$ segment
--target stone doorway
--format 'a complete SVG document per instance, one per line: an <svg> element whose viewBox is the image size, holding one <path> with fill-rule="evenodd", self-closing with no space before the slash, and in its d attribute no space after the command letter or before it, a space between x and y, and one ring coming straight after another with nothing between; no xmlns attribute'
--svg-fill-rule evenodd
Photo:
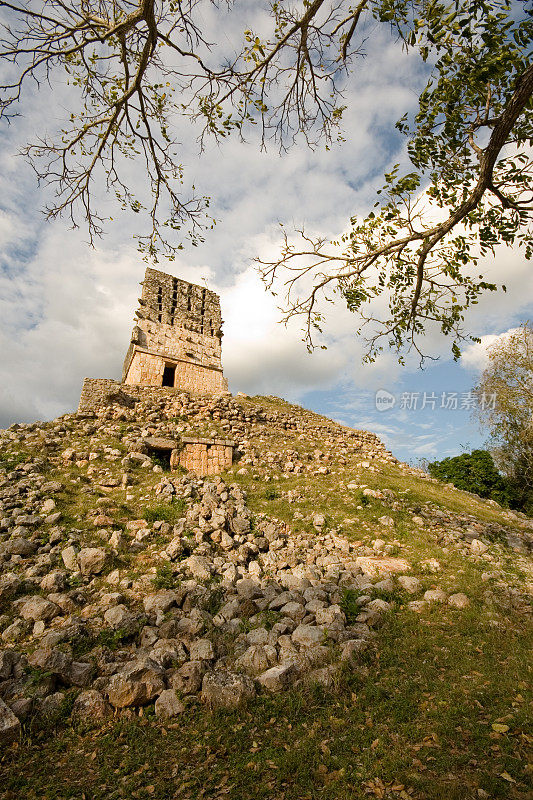
<svg viewBox="0 0 533 800"><path fill-rule="evenodd" d="M162 467L164 471L175 469L179 463L180 443L176 440L168 439L161 437L148 437L144 440L147 452L156 464Z"/></svg>
<svg viewBox="0 0 533 800"><path fill-rule="evenodd" d="M172 365L166 364L164 368L162 384L163 387L174 387L175 383L175 378L176 366Z"/></svg>

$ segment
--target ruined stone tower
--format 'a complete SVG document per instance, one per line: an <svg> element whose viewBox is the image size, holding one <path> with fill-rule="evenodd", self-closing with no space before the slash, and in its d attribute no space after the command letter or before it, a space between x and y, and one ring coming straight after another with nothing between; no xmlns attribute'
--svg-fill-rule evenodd
<svg viewBox="0 0 533 800"><path fill-rule="evenodd" d="M142 287L142 293L136 313L138 320L133 330L122 373L122 383L127 385L173 387L196 393L216 394L227 390L227 382L224 378L221 363L221 353L222 323L219 298L214 292L153 269L147 268Z"/></svg>

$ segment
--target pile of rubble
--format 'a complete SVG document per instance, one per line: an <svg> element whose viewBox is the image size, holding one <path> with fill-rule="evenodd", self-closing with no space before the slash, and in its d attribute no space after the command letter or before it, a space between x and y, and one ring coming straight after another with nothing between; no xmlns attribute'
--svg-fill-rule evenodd
<svg viewBox="0 0 533 800"><path fill-rule="evenodd" d="M77 721L104 720L112 713L128 714L154 701L157 716L176 716L197 699L212 707L233 707L261 692L278 692L306 680L332 686L344 664L363 670L361 653L372 645L376 628L395 608L390 595L401 593L404 603L417 612L435 602L460 610L470 604L466 594L433 587L425 591L396 539L356 542L329 525L320 510L310 516L306 531L297 532L285 522L260 514L252 515L239 484L166 473L146 454L146 437L177 434L194 424L216 425L237 439L240 457L237 471L264 470L283 475L339 470L348 459L364 458L364 469L393 459L373 435L349 430L303 410L292 413L247 409L230 397L200 401L176 394L156 406L139 402L134 410L117 405L104 409L99 419L69 415L49 423L15 426L0 434L5 466L0 475L0 741L11 741L24 721L69 714ZM467 548L470 556L495 566L488 548L497 528L426 506L412 523L434 527L438 536ZM137 500L180 511L174 520L118 518L118 500L108 503L108 493L119 492L127 500L148 491ZM400 511L407 503L394 493L341 483L343 492L360 491ZM65 520L62 511L66 490L87 501L88 512ZM383 530L393 531L394 521L386 515L379 522ZM532 542L526 524L519 546ZM289 440L279 436L290 424L294 432ZM285 492L288 502L298 501L298 492ZM429 558L428 571L438 571L439 565ZM307 446L315 436L321 448Z"/></svg>
<svg viewBox="0 0 533 800"><path fill-rule="evenodd" d="M173 435L187 431L189 427L206 422L213 426L213 433L222 433L242 442L252 433L267 429L269 436L286 431L303 434L310 440L316 439L324 442L328 448L347 447L347 452L357 451L366 459L397 463L397 459L388 451L377 436L367 431L349 428L301 407L287 404L287 410L265 408L259 404L251 406L246 405L246 396L223 394L213 397L194 397L184 392L169 391L165 393L146 387L121 387L125 398L128 391L136 395L117 403L117 394L112 394L84 417L97 415L100 420L127 422L135 422L142 418L150 428L150 421L156 426L160 435ZM256 464L261 457L261 452L248 450L246 463ZM321 452L321 459L326 462L329 454ZM299 454L295 451L292 460L297 460ZM166 423L164 434L161 426L166 421L171 421Z"/></svg>
<svg viewBox="0 0 533 800"><path fill-rule="evenodd" d="M343 661L354 661L373 638L373 629L392 606L375 595L394 588L392 580L381 576L410 570L406 561L383 552L352 543L338 534L320 531L325 521L316 515L316 533L292 535L284 523L259 516L252 520L243 492L236 486L184 477L163 479L156 489L158 497L184 501L187 513L174 525L158 520L151 527L143 520L130 520L122 531L108 529L108 547L79 547L74 536L66 547L54 544L54 535L44 544L38 534L40 524L54 513L52 499L44 500L40 515L17 516L17 535L1 543L0 554L5 563L23 566L23 572L5 572L0 579L0 600L9 601L12 618L1 634L6 649L0 653L0 682L5 735L15 733L20 721L31 715L47 716L63 708L71 686L80 689L71 710L75 719L103 719L114 709L142 706L155 700L158 715L175 715L184 709L183 698L197 694L210 706L235 706L258 691L279 691L305 678L331 685ZM133 579L112 566L113 551L136 553L140 563L160 565ZM60 489L60 485L39 481L37 472L31 472L14 486L36 502ZM348 621L342 606L346 588L357 593L358 614ZM421 589L418 579L401 574L397 585L414 594ZM153 590L163 574L172 588ZM458 606L469 602L458 594L447 601ZM94 522L99 525L112 522L101 515Z"/></svg>

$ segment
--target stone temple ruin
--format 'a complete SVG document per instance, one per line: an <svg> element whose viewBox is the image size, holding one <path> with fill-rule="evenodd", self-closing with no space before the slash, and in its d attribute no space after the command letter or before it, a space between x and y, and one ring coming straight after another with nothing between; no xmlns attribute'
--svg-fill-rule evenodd
<svg viewBox="0 0 533 800"><path fill-rule="evenodd" d="M167 274L148 268L146 272L135 325L124 363L122 381L125 385L148 386L161 386L181 389L195 393L216 394L227 390L227 382L224 378L221 363L222 324L219 297L207 288L194 285Z"/></svg>
<svg viewBox="0 0 533 800"><path fill-rule="evenodd" d="M117 404L132 408L139 400L151 397L156 400L172 392L183 392L195 396L224 394L229 390L223 374L221 359L222 321L219 296L204 287L198 286L157 270L146 268L136 321L124 362L121 380L85 378L77 412L86 414L102 413L111 406ZM218 474L232 465L234 442L223 439L210 439L200 436L189 435L176 440L145 440L146 451L167 462L171 469L181 466L200 475Z"/></svg>

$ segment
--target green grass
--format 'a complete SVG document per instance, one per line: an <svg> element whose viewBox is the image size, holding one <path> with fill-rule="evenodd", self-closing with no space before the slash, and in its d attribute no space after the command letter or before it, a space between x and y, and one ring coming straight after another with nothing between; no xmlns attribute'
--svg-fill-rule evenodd
<svg viewBox="0 0 533 800"><path fill-rule="evenodd" d="M84 656L94 648L100 646L108 648L113 651L121 648L127 643L137 638L141 629L144 624L144 620L140 620L139 625L129 629L124 628L115 630L108 628L104 628L95 635L85 632L77 633L69 638L67 642L69 648L72 652L73 658L83 660Z"/></svg>
<svg viewBox="0 0 533 800"><path fill-rule="evenodd" d="M26 462L31 456L26 452L18 451L20 452L0 452L0 466L9 471L13 470L22 463Z"/></svg>
<svg viewBox="0 0 533 800"><path fill-rule="evenodd" d="M149 523L153 523L157 521L164 521L173 524L184 515L186 508L185 503L183 499L177 498L171 503L161 503L145 509L142 516Z"/></svg>
<svg viewBox="0 0 533 800"><path fill-rule="evenodd" d="M0 781L11 797L65 800L85 795L93 800L133 797L190 800L225 797L231 800L311 799L342 800L371 797L422 798L429 800L472 800L480 787L492 798L525 799L530 785L527 771L529 678L528 625L517 616L496 629L478 609L463 614L440 608L421 618L406 611L388 617L373 648L359 663L344 672L335 694L317 688L258 698L248 709L211 715L193 704L174 724L160 724L149 716L116 722L96 731L80 732L66 724L53 738L45 734L28 738L19 749L3 754ZM495 733L493 723L509 725L507 734ZM54 762L54 780L50 781L49 764ZM404 787L385 793L384 786Z"/></svg>
<svg viewBox="0 0 533 800"><path fill-rule="evenodd" d="M353 624L356 620L357 615L361 612L361 608L356 602L360 592L350 589L344 589L342 597L341 606L342 611L345 612L347 624Z"/></svg>
<svg viewBox="0 0 533 800"><path fill-rule="evenodd" d="M214 586L208 593L202 603L202 608L214 617L217 614L223 603L224 597L224 590L219 586Z"/></svg>
<svg viewBox="0 0 533 800"><path fill-rule="evenodd" d="M172 589L176 588L179 582L173 572L172 566L168 563L163 564L158 566L156 570L156 574L152 581L153 584L156 589Z"/></svg>
<svg viewBox="0 0 533 800"><path fill-rule="evenodd" d="M46 800L144 798L191 800L354 800L376 797L393 800L476 800L480 788L493 800L531 800L531 757L531 619L481 576L492 565L464 557L453 545L444 547L433 524L417 527L411 517L427 504L514 528L499 510L470 495L406 474L396 465L378 464L378 473L356 467L361 457L355 453L344 467L334 458L329 475L296 474L265 485L262 474L282 475L279 466L252 466L248 475L227 477L245 488L252 513L270 515L289 523L292 529L317 535L309 520L294 520L295 511L308 518L319 511L350 540L370 544L376 537L395 544L394 554L406 558L423 586L415 597L399 590L368 593L393 604L370 645L357 662L344 668L334 692L304 686L278 696L261 695L245 709L211 714L189 698L183 715L168 724L154 719L153 706L111 720L102 727L89 731L72 726L64 713L43 732L29 727L18 747L4 749L0 757L0 800ZM106 492L117 524L122 516L172 523L186 512L183 502L146 504L161 476L138 468L126 508L122 489ZM83 471L73 466L58 469L55 476L66 483L61 508L89 538L95 533L89 514L97 495L83 495L70 479L83 478ZM290 430L267 435L261 428L249 434L252 446L271 452L328 450L327 440L292 438ZM447 591L465 591L471 606L462 612L435 603L417 616L406 604L437 584ZM75 657L81 660L98 643L117 650L129 640L125 631L104 630L96 637L82 636L69 642ZM507 582L524 590L525 563L510 550L493 545ZM298 413L298 409L275 398L243 398L241 407ZM395 493L393 498L377 499L339 488L351 481ZM158 568L152 581L158 589L176 586L171 566L165 563ZM358 616L357 593L346 589L341 603L350 623ZM212 586L203 603L211 614L217 613L222 598L219 587ZM279 612L264 611L256 623L269 628L280 618ZM438 574L428 574L421 565L429 557L441 564ZM381 526L379 516L392 516L395 527ZM290 504L285 493L294 489L302 499ZM109 463L110 473L120 475L120 463ZM488 587L495 592L491 601L485 596ZM243 619L243 631L250 630L250 621ZM505 733L498 732L498 725L509 726Z"/></svg>

